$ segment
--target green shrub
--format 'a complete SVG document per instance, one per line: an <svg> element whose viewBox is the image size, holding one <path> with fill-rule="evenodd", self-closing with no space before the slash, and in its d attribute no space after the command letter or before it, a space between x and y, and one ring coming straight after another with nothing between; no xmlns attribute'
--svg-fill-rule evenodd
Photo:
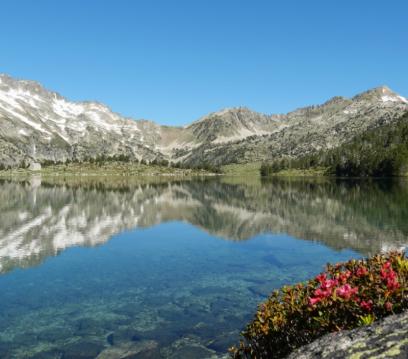
<svg viewBox="0 0 408 359"><path fill-rule="evenodd" d="M369 324L392 313L399 313L408 308L408 260L404 253L394 252L387 254L377 255L369 259L351 261L327 266L327 270L306 283L285 287L280 290L274 291L267 301L260 305L255 317L242 334L244 338L238 346L230 349L233 358L277 358L285 356L295 349L327 333Z"/></svg>

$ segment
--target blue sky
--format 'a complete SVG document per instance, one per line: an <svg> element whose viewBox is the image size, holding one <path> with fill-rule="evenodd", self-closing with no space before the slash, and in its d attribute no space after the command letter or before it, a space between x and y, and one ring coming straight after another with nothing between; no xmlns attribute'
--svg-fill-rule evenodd
<svg viewBox="0 0 408 359"><path fill-rule="evenodd" d="M341 1L313 1L167 0L127 0L104 1L100 0L35 1L3 0L1 4L0 39L0 72L20 78L36 80L72 100L96 100L106 103L115 111L127 116L152 119L164 124L183 125L208 113L226 107L245 106L264 113L283 113L302 106L323 102L334 95L351 96L366 89L384 84L403 95L408 97L408 1L345 0Z"/></svg>

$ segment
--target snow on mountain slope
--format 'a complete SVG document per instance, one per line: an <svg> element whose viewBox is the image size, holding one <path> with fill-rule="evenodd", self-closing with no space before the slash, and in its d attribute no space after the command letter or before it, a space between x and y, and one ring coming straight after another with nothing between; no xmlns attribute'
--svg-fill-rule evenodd
<svg viewBox="0 0 408 359"><path fill-rule="evenodd" d="M336 97L321 105L302 108L286 114L276 115L265 115L243 108L232 108L212 113L185 127L161 126L150 121L129 119L111 111L107 106L96 102L71 102L54 92L48 91L36 82L14 79L6 75L0 75L0 165L18 166L24 163L50 161L83 160L100 156L110 156L125 155L138 160L165 159L193 164L206 163L220 164L260 160L273 156L289 155L293 156L318 149L334 147L368 128L392 121L408 110L408 100L383 86L360 94L351 99Z"/></svg>
<svg viewBox="0 0 408 359"><path fill-rule="evenodd" d="M19 162L25 158L13 158L12 151L8 157L6 149L16 147L27 157L38 161L47 160L55 160L62 161L75 158L80 160L91 157L125 154L136 158L147 157L155 158L157 155L150 149L158 137L160 127L147 121L136 121L124 118L118 114L114 113L106 106L95 102L70 102L56 93L47 91L35 82L16 80L4 75L0 75L0 139L6 150L0 161L11 164Z"/></svg>

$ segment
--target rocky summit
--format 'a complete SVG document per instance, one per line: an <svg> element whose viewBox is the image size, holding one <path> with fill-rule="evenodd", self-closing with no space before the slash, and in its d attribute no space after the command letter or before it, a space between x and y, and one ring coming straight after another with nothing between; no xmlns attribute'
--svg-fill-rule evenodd
<svg viewBox="0 0 408 359"><path fill-rule="evenodd" d="M335 97L321 105L302 108L286 114L268 115L255 112L245 108L231 108L210 114L184 127L162 126L151 121L130 119L113 112L106 106L97 102L72 102L54 92L47 90L36 82L15 79L6 75L0 75L0 165L7 167L29 166L34 163L75 161L82 161L93 158L119 156L141 161L165 160L191 165L209 164L213 165L268 160L285 156L295 157L323 149L334 148L367 130L391 123L408 111L408 100L384 86L373 89L351 98Z"/></svg>

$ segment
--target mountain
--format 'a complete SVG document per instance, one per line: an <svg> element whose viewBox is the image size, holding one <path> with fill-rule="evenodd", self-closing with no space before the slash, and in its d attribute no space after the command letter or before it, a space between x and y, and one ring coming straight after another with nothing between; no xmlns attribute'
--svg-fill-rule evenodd
<svg viewBox="0 0 408 359"><path fill-rule="evenodd" d="M408 175L408 111L398 119L378 127L368 129L362 133L356 135L349 140L334 148L317 151L300 155L295 158L280 158L262 164L260 170L261 176L268 176L276 174L282 171L291 171L296 170L305 171L312 171L312 173L324 173L327 175L341 177L383 177L404 176Z"/></svg>
<svg viewBox="0 0 408 359"><path fill-rule="evenodd" d="M36 82L15 80L5 75L0 75L0 147L1 151L0 160L3 164L16 165L23 161L32 159L40 162L46 160L64 161L68 159L75 159L82 160L88 157L95 157L102 154L110 155L121 154L131 155L137 158L153 158L160 155L153 144L158 142L160 138L160 126L148 121L135 121L119 116L104 105L96 102L70 102L56 93L47 91Z"/></svg>
<svg viewBox="0 0 408 359"><path fill-rule="evenodd" d="M408 101L384 86L363 93L351 98L335 97L321 105L302 108L286 114L270 115L261 114L245 108L232 108L212 113L185 127L161 126L151 121L130 119L113 112L106 106L97 102L71 102L54 92L49 91L34 81L17 80L5 75L0 75L0 165L13 167L35 162L76 160L81 161L91 158L125 155L131 159L151 161L156 159L195 165L203 163L217 165L265 160L283 156L293 156L336 147L353 137L367 130L391 123L408 111Z"/></svg>

